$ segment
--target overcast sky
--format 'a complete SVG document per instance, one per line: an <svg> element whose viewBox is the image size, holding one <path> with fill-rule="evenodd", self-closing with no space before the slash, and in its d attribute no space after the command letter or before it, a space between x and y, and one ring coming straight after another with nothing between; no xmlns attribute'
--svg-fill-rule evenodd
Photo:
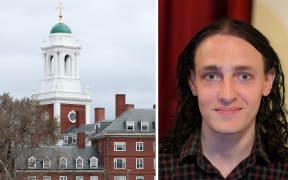
<svg viewBox="0 0 288 180"><path fill-rule="evenodd" d="M73 34L80 42L82 48L80 52L80 77L83 90L88 86L91 88L92 102L91 107L106 107L106 119L113 119L115 116L115 94L120 93L126 93L126 104L135 104L135 108L151 108L156 102L155 96L156 92L155 88L156 68L155 56L156 50L155 44L156 16L156 5L155 0L63 0L63 20L71 29ZM59 0L27 0L23 1L15 0L0 0L1 4L0 9L0 21L1 25L0 32L0 93L9 92L14 98L31 97L34 89L39 89L41 80L43 76L42 67L41 44L43 40L47 38L52 27L58 23L58 10Z"/></svg>

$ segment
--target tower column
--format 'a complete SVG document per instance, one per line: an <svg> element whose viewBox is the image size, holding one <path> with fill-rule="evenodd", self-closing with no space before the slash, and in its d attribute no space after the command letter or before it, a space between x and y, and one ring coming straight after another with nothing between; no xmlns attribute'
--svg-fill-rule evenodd
<svg viewBox="0 0 288 180"><path fill-rule="evenodd" d="M54 114L54 118L58 121L56 122L60 122L60 116L61 110L60 103L59 102L55 102L53 107L54 109L53 108Z"/></svg>
<svg viewBox="0 0 288 180"><path fill-rule="evenodd" d="M90 124L91 123L90 120L90 108L89 104L87 104L85 105L86 111L86 121L85 119L86 124Z"/></svg>

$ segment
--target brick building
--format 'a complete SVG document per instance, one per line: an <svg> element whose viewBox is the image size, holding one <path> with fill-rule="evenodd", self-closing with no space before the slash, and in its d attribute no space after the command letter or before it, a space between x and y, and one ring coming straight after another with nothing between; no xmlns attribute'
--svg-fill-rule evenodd
<svg viewBox="0 0 288 180"><path fill-rule="evenodd" d="M95 108L95 124L84 124L78 127L74 126L66 130L61 136L55 146L44 146L38 145L24 153L16 160L17 177L21 179L34 180L73 180L71 179L81 180L151 180L155 178L155 109L135 109L130 107L128 110L124 109L117 113L120 115L113 120L105 120L105 109L101 108ZM125 95L115 95L120 96L125 99ZM116 106L119 105L116 97Z"/></svg>
<svg viewBox="0 0 288 180"><path fill-rule="evenodd" d="M125 99L125 94L117 94L115 98L115 119L109 120L105 119L105 108L94 108L94 123L90 124L90 104L91 100L89 91L82 90L80 83L79 62L79 56L80 46L77 40L73 37L71 29L67 25L62 22L62 16L60 11L59 18L59 22L51 30L48 39L42 46L43 74L40 90L31 96L45 108L46 114L49 118L52 117L59 122L61 135L55 145L51 146L45 146L35 143L33 148L22 153L16 160L16 165L17 179L34 180L146 180L150 180L155 179L155 109L134 109L134 104L126 104Z"/></svg>
<svg viewBox="0 0 288 180"><path fill-rule="evenodd" d="M92 143L100 153L100 158L102 159L104 170L104 178L111 180L142 180L147 179L151 180L155 178L155 110L149 109L129 109L121 114L113 123L103 130L96 131L94 135L91 136ZM98 127L101 128L101 124L97 123Z"/></svg>

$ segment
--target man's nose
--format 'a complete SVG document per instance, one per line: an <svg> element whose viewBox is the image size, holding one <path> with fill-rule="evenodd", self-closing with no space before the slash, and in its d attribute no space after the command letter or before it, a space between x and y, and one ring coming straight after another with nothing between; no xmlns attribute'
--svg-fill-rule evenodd
<svg viewBox="0 0 288 180"><path fill-rule="evenodd" d="M233 77L226 77L225 79L224 77L221 83L221 87L220 85L218 97L220 102L225 106L229 105L236 100L237 90L236 85L234 81Z"/></svg>

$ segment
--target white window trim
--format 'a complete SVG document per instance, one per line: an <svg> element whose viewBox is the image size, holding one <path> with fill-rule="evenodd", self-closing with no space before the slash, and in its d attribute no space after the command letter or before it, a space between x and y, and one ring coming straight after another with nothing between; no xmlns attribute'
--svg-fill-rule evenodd
<svg viewBox="0 0 288 180"><path fill-rule="evenodd" d="M42 165L43 169L47 169L51 168L51 160L47 159L45 159L42 161Z"/></svg>
<svg viewBox="0 0 288 180"><path fill-rule="evenodd" d="M114 158L114 169L126 169L126 158ZM117 160L122 160L122 162L124 165L124 167L120 168L117 167Z"/></svg>
<svg viewBox="0 0 288 180"><path fill-rule="evenodd" d="M141 121L141 131L149 131L149 122L143 121ZM144 126L148 127L146 128L148 129L143 129Z"/></svg>
<svg viewBox="0 0 288 180"><path fill-rule="evenodd" d="M144 169L144 158L136 158L136 169ZM142 161L141 166L142 167L138 167L138 159L141 163Z"/></svg>
<svg viewBox="0 0 288 180"><path fill-rule="evenodd" d="M136 180L144 180L144 176L136 176Z"/></svg>
<svg viewBox="0 0 288 180"><path fill-rule="evenodd" d="M28 169L35 169L36 167L36 158L34 156L30 156L32 157L28 158ZM33 164L31 163L32 159L34 161Z"/></svg>
<svg viewBox="0 0 288 180"><path fill-rule="evenodd" d="M114 142L114 151L126 151L126 142ZM122 146L124 148L122 149L117 149L118 146Z"/></svg>
<svg viewBox="0 0 288 180"><path fill-rule="evenodd" d="M144 142L136 142L136 151L144 151ZM142 148L141 150L140 148L141 146ZM138 148L139 147L139 150Z"/></svg>
<svg viewBox="0 0 288 180"><path fill-rule="evenodd" d="M114 176L114 180L118 180L120 178L122 180L126 180L126 176Z"/></svg>
<svg viewBox="0 0 288 180"><path fill-rule="evenodd" d="M64 136L64 144L68 144L69 142L69 137L68 136Z"/></svg>
<svg viewBox="0 0 288 180"><path fill-rule="evenodd" d="M76 165L77 170L78 169L82 169L83 167L83 158L79 156L76 158L76 163L75 161ZM78 166L78 160L81 160L81 166Z"/></svg>
<svg viewBox="0 0 288 180"><path fill-rule="evenodd" d="M98 167L98 158L97 158L94 156L90 158L90 168L97 169Z"/></svg>
<svg viewBox="0 0 288 180"><path fill-rule="evenodd" d="M51 180L51 176L43 176L43 180Z"/></svg>
<svg viewBox="0 0 288 180"><path fill-rule="evenodd" d="M98 176L90 176L90 180L98 180Z"/></svg>
<svg viewBox="0 0 288 180"><path fill-rule="evenodd" d="M62 168L67 168L67 158L63 157L62 156L59 160L59 168L64 169ZM65 167L60 166L63 164L60 162L65 161Z"/></svg>
<svg viewBox="0 0 288 180"><path fill-rule="evenodd" d="M129 131L134 131L134 121L126 121L126 130ZM132 129L128 128L131 126L132 126Z"/></svg>
<svg viewBox="0 0 288 180"><path fill-rule="evenodd" d="M67 176L59 176L59 180L67 180Z"/></svg>
<svg viewBox="0 0 288 180"><path fill-rule="evenodd" d="M84 180L84 177L82 176L76 176L76 180Z"/></svg>
<svg viewBox="0 0 288 180"><path fill-rule="evenodd" d="M73 135L72 138L72 144L76 144L77 142L77 135Z"/></svg>
<svg viewBox="0 0 288 180"><path fill-rule="evenodd" d="M28 180L31 180L33 178L35 180L36 180L36 176L28 176Z"/></svg>

